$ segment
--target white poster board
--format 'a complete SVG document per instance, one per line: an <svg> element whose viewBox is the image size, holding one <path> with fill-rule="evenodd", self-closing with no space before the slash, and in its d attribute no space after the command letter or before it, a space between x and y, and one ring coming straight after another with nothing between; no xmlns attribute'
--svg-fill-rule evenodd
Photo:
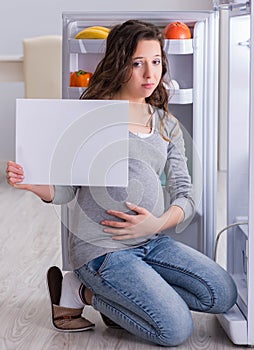
<svg viewBox="0 0 254 350"><path fill-rule="evenodd" d="M73 185L108 186L127 186L128 182L128 131L129 105L128 101L102 100L18 99L16 103L16 162L24 167L25 178L23 183L38 184Z"/></svg>

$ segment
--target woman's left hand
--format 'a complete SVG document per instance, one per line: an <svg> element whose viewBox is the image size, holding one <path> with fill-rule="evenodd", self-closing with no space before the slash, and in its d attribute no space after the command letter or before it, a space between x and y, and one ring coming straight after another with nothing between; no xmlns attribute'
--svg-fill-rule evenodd
<svg viewBox="0 0 254 350"><path fill-rule="evenodd" d="M136 212L138 215L131 215L123 212L112 210L108 210L107 213L111 215L124 220L123 222L116 221L112 220L102 220L101 224L109 227L104 229L104 232L110 233L113 235L112 238L114 240L123 240L141 237L150 235L159 232L162 226L161 219L154 216L146 209L127 202L126 204L129 209Z"/></svg>

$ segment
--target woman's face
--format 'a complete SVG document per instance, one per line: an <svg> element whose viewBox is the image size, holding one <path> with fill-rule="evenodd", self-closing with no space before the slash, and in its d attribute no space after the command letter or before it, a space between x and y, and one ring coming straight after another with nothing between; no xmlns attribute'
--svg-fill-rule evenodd
<svg viewBox="0 0 254 350"><path fill-rule="evenodd" d="M121 99L125 99L129 100L133 102L137 102L141 103L145 102L145 98L149 97L157 87L161 78L162 72L162 63L161 50L160 43L156 40L142 40L139 41L135 52L132 58L132 73L130 78L127 83L123 84L119 91L118 95Z"/></svg>

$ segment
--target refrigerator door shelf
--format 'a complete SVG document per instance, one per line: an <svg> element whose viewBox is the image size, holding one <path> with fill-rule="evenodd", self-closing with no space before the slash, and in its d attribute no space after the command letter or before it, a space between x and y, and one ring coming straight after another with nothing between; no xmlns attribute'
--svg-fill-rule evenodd
<svg viewBox="0 0 254 350"><path fill-rule="evenodd" d="M248 289L247 280L241 275L233 275L233 278L237 286L238 291L238 295L237 304L242 313L246 318L247 320L248 314Z"/></svg>
<svg viewBox="0 0 254 350"><path fill-rule="evenodd" d="M173 40L166 39L165 42L164 49L167 54L192 54L193 52L193 39L189 39Z"/></svg>
<svg viewBox="0 0 254 350"><path fill-rule="evenodd" d="M193 103L193 89L191 88L187 89L181 89L169 90L169 97L170 95L169 102L171 104L189 104Z"/></svg>
<svg viewBox="0 0 254 350"><path fill-rule="evenodd" d="M227 313L225 313L217 315L217 317L221 325L227 334L234 344L239 345L246 345L248 342L247 320L246 320L241 312L237 306L238 305L234 305Z"/></svg>
<svg viewBox="0 0 254 350"><path fill-rule="evenodd" d="M249 262L248 255L249 257L248 246L248 224L243 224L235 227L233 230L230 238L233 240L234 251L232 255L233 255L233 266L231 266L231 274L237 286L238 294L238 298L237 303L241 311L247 320L248 314L248 266ZM240 222L239 220L235 222Z"/></svg>
<svg viewBox="0 0 254 350"><path fill-rule="evenodd" d="M191 104L193 101L193 89L191 88L189 89L185 89L169 90L170 100L169 98L169 103L172 104ZM78 99L82 93L86 88L80 87L69 87L68 90L68 98L71 99Z"/></svg>
<svg viewBox="0 0 254 350"><path fill-rule="evenodd" d="M224 1L220 1L220 3L217 7L221 10L227 10L234 11L234 15L238 15L250 13L250 1L246 0L234 0L228 1L222 0Z"/></svg>
<svg viewBox="0 0 254 350"><path fill-rule="evenodd" d="M69 52L78 54L83 53L104 53L106 46L106 40L100 39L69 39ZM166 54L193 54L193 39L171 40L166 39L164 47Z"/></svg>

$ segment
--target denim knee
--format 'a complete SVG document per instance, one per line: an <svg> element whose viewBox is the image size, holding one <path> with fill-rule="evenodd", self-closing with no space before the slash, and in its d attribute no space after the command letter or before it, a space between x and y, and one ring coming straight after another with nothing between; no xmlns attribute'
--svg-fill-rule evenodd
<svg viewBox="0 0 254 350"><path fill-rule="evenodd" d="M162 329L159 333L156 340L156 343L163 346L169 346L167 347L177 346L183 343L192 335L194 328L194 324L192 318L191 313L188 313L184 314L180 313L177 315L175 315L174 322L166 322L165 321L164 325L159 324L162 328ZM166 317L165 320L166 321Z"/></svg>
<svg viewBox="0 0 254 350"><path fill-rule="evenodd" d="M213 286L214 290L214 304L210 310L207 312L212 313L222 313L226 312L236 303L237 299L237 288L235 283L232 277L225 271L219 280L221 281L217 285Z"/></svg>

